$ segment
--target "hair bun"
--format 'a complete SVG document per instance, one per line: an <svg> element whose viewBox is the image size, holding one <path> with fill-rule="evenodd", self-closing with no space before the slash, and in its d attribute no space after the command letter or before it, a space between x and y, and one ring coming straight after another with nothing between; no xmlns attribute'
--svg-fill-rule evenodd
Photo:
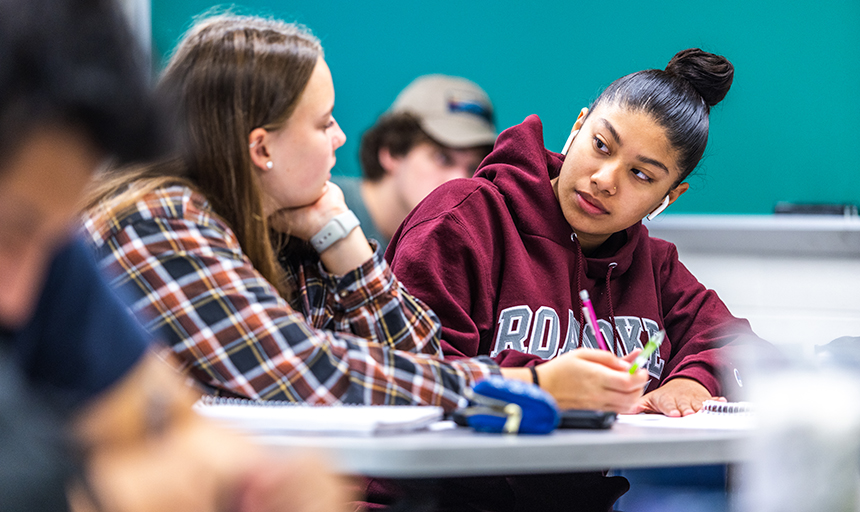
<svg viewBox="0 0 860 512"><path fill-rule="evenodd" d="M733 81L734 67L725 57L707 52L697 48L693 48L678 52L670 61L665 69L667 73L680 77L690 82L703 98L706 104L711 107L723 100L730 88Z"/></svg>

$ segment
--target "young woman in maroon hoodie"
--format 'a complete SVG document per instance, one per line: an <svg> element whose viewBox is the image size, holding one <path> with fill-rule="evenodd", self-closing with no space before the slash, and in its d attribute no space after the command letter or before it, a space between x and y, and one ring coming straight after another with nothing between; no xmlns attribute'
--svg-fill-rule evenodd
<svg viewBox="0 0 860 512"><path fill-rule="evenodd" d="M534 115L501 134L492 153L483 162L474 179L453 181L434 192L409 215L393 238L386 255L397 275L413 294L429 304L442 320L445 357L454 358L490 355L503 367L531 367L575 349L597 347L592 330L585 325L579 291L587 289L596 310L600 330L613 354L622 357L642 347L652 333L665 329L667 339L647 364L650 382L634 409L618 412L649 411L675 416L695 413L706 399L731 393L721 387L721 371L733 369L725 346L748 342L759 343L747 321L733 317L714 291L705 289L679 261L675 245L650 237L641 220L658 214L688 190L685 180L699 163L708 139L709 109L724 98L733 80L733 65L723 57L691 48L675 55L664 70L645 70L617 79L588 107L581 110L563 154L545 150L540 120ZM607 408L599 396L589 395L578 402L580 407ZM538 382L550 390L553 383L542 378L545 372L537 365ZM532 380L526 370L517 376Z"/></svg>
<svg viewBox="0 0 860 512"><path fill-rule="evenodd" d="M677 53L664 70L645 70L617 79L578 117L562 154L545 150L540 119L534 116L503 132L473 179L454 180L435 190L408 216L390 242L386 257L403 284L437 313L443 324L443 348L446 358L490 356L504 368L522 369L512 377L535 380L568 407L608 409L623 412L649 411L679 417L699 410L704 400L731 394L722 384L721 374L733 371L728 345L765 343L753 334L747 321L733 317L714 291L708 290L679 262L675 245L649 237L641 219L659 214L689 189L685 180L701 159L707 142L710 109L725 97L733 80L733 66L726 58L693 48ZM571 475L535 475L473 485L506 498L503 510L607 510L625 489L624 483L594 473ZM646 365L650 379L643 395L631 409L607 403L605 388L588 385L607 375L627 373L622 362L662 329L667 338ZM576 376L590 392L570 391L560 398L552 369L541 364L570 352L585 356ZM588 290L603 338L614 356L598 351L593 330L586 328L579 291ZM451 486L470 486L461 480ZM590 358L600 352L606 359Z"/></svg>

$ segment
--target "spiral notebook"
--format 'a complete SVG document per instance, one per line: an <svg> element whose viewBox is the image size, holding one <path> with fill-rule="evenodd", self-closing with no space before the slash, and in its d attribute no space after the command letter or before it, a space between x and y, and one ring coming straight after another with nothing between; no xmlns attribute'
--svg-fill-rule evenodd
<svg viewBox="0 0 860 512"><path fill-rule="evenodd" d="M203 416L229 424L235 428L257 434L326 434L381 435L414 431L426 428L442 419L444 412L441 407L431 406L340 405L334 406L314 406L289 402L257 401L241 399L204 396L195 403L194 410Z"/></svg>
<svg viewBox="0 0 860 512"><path fill-rule="evenodd" d="M724 402L712 400L703 402L703 407L698 413L680 417L669 417L659 414L643 414L619 415L616 423L653 427L699 429L726 429L733 430L742 429L742 430L754 428L754 409L753 404L746 402Z"/></svg>

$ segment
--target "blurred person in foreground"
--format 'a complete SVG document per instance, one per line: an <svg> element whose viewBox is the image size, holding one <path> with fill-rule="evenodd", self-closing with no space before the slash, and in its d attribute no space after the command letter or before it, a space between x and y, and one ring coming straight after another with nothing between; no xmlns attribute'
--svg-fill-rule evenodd
<svg viewBox="0 0 860 512"><path fill-rule="evenodd" d="M134 43L115 6L107 1L0 0L0 183L0 506L3 510L148 511L340 510L348 500L339 482L309 456L283 463L268 459L249 442L198 417L190 408L195 396L176 373L150 350L148 336L104 283L85 244L72 235L80 199L95 170L108 158L126 162L155 157L167 145Z"/></svg>

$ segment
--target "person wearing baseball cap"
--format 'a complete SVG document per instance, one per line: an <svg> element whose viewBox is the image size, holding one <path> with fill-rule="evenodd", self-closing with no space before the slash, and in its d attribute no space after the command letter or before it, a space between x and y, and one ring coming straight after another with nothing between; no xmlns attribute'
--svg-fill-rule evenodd
<svg viewBox="0 0 860 512"><path fill-rule="evenodd" d="M399 94L392 105L362 137L360 147L362 178L334 178L345 194L347 204L358 216L367 236L385 246L408 213L435 188L451 179L471 177L483 158L491 151L497 135L490 97L477 84L464 78L437 74L418 77Z"/></svg>

